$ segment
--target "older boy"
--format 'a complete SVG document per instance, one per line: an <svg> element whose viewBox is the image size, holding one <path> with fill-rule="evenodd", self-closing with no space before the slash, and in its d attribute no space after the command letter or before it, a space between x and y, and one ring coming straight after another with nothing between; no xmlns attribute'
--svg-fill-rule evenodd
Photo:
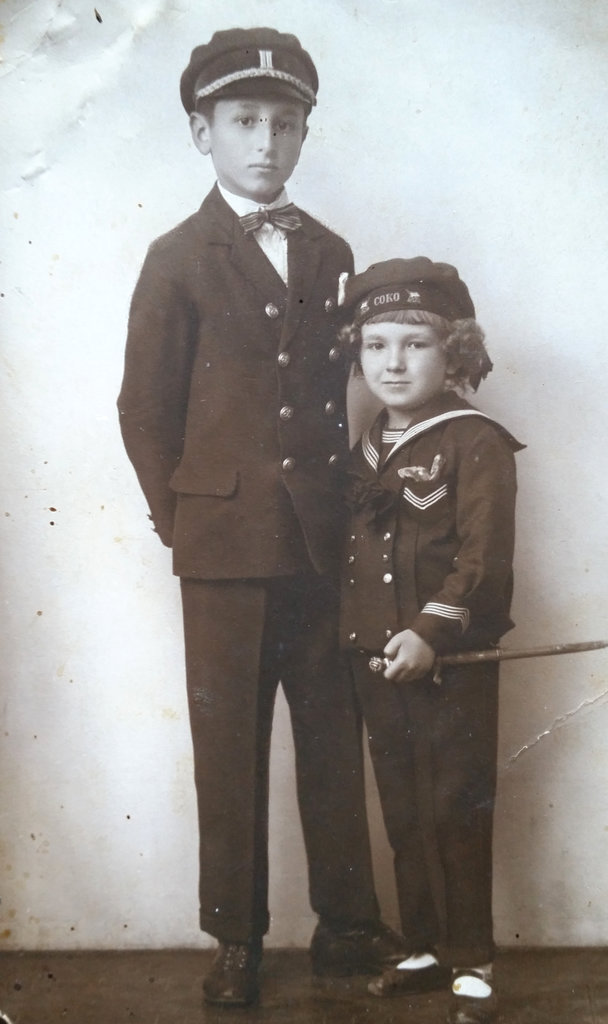
<svg viewBox="0 0 608 1024"><path fill-rule="evenodd" d="M445 668L440 687L432 677L436 654L492 646L509 627L516 483L513 453L522 447L506 430L469 404L458 392L476 387L492 368L468 291L454 267L419 258L378 263L346 283L345 305L353 325L348 329L351 352L369 387L385 408L352 453L350 497L353 511L344 558L341 642L349 652L364 715L389 839L393 848L401 920L410 955L368 986L375 996L426 991L452 984L449 1024L487 1024L497 1013L490 972L493 953L491 904L493 803L495 794L498 665L479 664ZM385 679L372 673L370 655L386 656Z"/></svg>
<svg viewBox="0 0 608 1024"><path fill-rule="evenodd" d="M351 692L337 668L336 554L342 527L341 472L347 452L344 361L335 343L337 285L340 274L352 268L352 254L344 241L288 202L284 186L297 163L318 85L315 65L296 37L267 28L223 30L195 49L180 82L195 147L212 158L218 181L198 212L152 244L132 300L123 387L118 401L123 437L162 541L173 548L174 572L181 577L188 689L200 831L200 926L219 940L218 953L203 986L207 1002L243 1006L257 999L262 937L268 928L268 762L274 698L280 680L290 708L296 755L298 797L308 861L311 905L320 918L310 950L317 973L350 973L380 969L402 954L401 939L380 923L373 887L364 800L358 723Z"/></svg>

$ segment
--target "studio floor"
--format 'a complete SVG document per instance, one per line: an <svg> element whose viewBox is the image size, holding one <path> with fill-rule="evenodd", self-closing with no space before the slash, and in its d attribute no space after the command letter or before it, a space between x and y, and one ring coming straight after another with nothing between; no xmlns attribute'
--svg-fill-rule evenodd
<svg viewBox="0 0 608 1024"><path fill-rule="evenodd" d="M365 978L319 982L311 977L306 951L267 951L261 975L262 997L258 1007L229 1011L202 1006L201 979L212 958L212 952L172 951L55 953L5 953L0 956L0 1009L12 1024L245 1024L403 1024L444 1024L447 994L383 1000L367 995ZM568 950L502 951L496 960L495 975L501 998L500 1024L608 1024L608 949Z"/></svg>

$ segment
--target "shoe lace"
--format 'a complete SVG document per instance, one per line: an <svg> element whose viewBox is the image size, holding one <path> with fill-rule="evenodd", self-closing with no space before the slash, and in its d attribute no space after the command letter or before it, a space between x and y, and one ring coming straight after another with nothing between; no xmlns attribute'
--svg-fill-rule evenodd
<svg viewBox="0 0 608 1024"><path fill-rule="evenodd" d="M238 970L243 969L247 966L251 953L250 949L246 944L232 943L227 943L222 950L222 963L225 970Z"/></svg>

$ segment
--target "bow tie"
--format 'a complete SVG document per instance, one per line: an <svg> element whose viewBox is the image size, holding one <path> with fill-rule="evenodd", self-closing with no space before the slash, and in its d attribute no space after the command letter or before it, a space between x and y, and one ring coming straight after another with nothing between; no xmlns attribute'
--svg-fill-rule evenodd
<svg viewBox="0 0 608 1024"><path fill-rule="evenodd" d="M291 203L281 207L269 209L261 209L238 218L240 223L246 233L255 232L266 222L285 231L292 231L301 227L302 223L299 211L294 204Z"/></svg>

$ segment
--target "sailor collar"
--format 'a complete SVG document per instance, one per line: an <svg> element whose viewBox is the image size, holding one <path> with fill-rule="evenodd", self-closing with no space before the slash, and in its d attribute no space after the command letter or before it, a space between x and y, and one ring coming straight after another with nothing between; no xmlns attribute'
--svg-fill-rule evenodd
<svg viewBox="0 0 608 1024"><path fill-rule="evenodd" d="M418 421L409 426L395 443L385 457L384 466L391 459L396 452L419 436L446 422L465 417L476 416L491 422L495 422L486 414L463 402L458 407L445 410ZM386 413L381 412L369 429L364 432L361 441L363 456L373 471L377 473L380 463L380 457L382 428ZM434 402L434 409L439 408Z"/></svg>

